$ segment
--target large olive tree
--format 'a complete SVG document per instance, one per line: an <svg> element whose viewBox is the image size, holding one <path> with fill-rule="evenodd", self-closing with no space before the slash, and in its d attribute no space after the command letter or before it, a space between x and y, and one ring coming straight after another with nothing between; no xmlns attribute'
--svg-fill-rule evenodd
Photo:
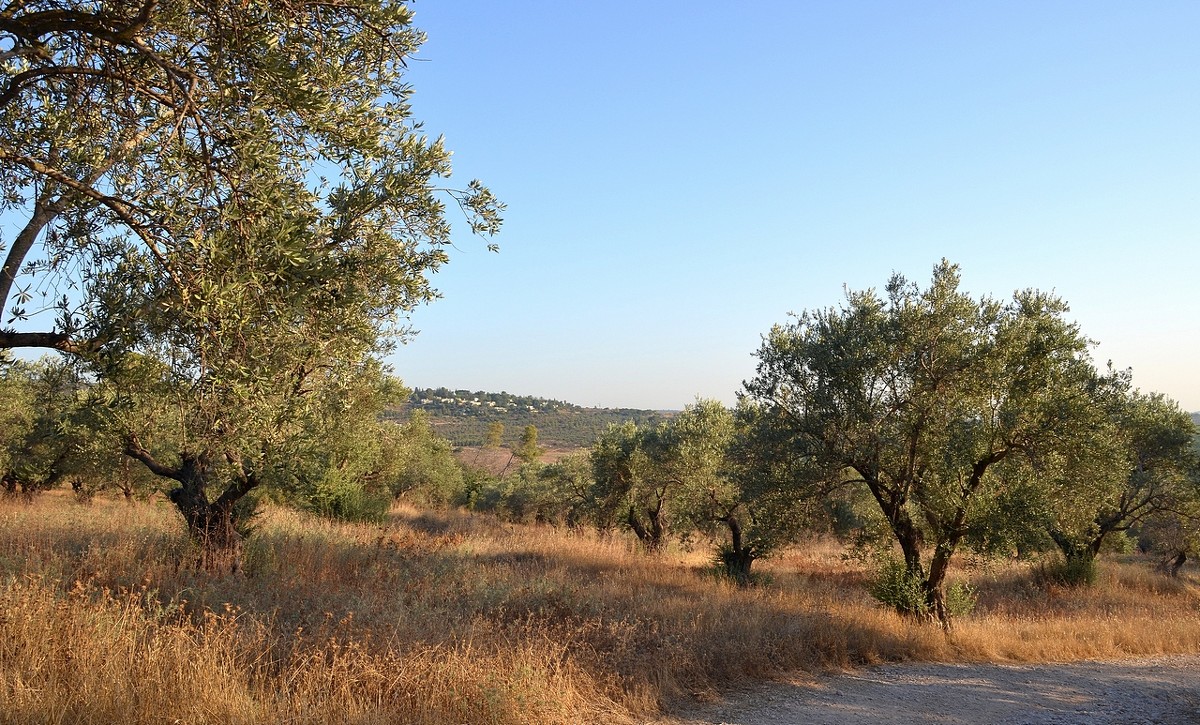
<svg viewBox="0 0 1200 725"><path fill-rule="evenodd" d="M450 235L445 195L467 210L472 230L489 234L498 228L500 204L475 181L462 191L445 191L451 154L410 115L404 64L423 39L406 4L384 0L200 2L30 0L0 8L0 211L23 220L2 238L7 254L0 272L0 299L34 331L0 330L0 347L39 346L76 354L106 383L101 392L112 424L124 432L126 453L177 485L169 492L197 539L216 549L236 548L233 505L260 482L265 456L310 409L315 390L340 385L371 356L404 336L403 314L435 296L428 277L446 261Z"/></svg>
<svg viewBox="0 0 1200 725"><path fill-rule="evenodd" d="M950 621L943 592L947 570L955 551L978 523L988 501L1000 495L1011 477L998 474L1007 466L1078 446L1083 432L1104 418L1089 389L1097 376L1087 354L1088 342L1065 316L1068 306L1052 296L1034 291L1017 292L1009 302L970 297L960 290L958 268L944 261L935 268L930 286L924 290L896 274L882 297L873 290L849 293L844 306L802 313L790 324L773 327L759 351L757 374L745 388L787 443L772 447L773 454L820 468L828 480L849 480L868 488L903 553L907 573L924 587L928 611L943 624Z"/></svg>

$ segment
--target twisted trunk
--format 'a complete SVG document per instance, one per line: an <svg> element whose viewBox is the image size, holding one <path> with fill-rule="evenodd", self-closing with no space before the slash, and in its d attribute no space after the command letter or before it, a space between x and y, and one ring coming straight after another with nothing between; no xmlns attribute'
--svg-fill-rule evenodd
<svg viewBox="0 0 1200 725"><path fill-rule="evenodd" d="M730 547L723 549L720 553L721 562L727 575L741 586L749 584L751 567L756 555L752 546L745 543L740 522L735 515L730 514L721 519L728 529L730 534Z"/></svg>
<svg viewBox="0 0 1200 725"><path fill-rule="evenodd" d="M655 507L646 509L647 522L643 523L638 514L635 506L631 505L628 510L626 519L628 524L640 540L647 551L654 552L660 551L666 540L666 526L664 518L664 501L659 498Z"/></svg>
<svg viewBox="0 0 1200 725"><path fill-rule="evenodd" d="M238 530L238 517L235 505L257 485L257 479L240 465L235 465L236 473L234 479L215 500L210 501L207 490L211 471L211 461L207 453L183 452L180 456L180 465L174 468L163 465L134 439L127 444L126 455L140 461L155 474L174 480L179 485L166 494L184 518L190 536L200 549L200 564L205 570L235 572L241 569L242 537Z"/></svg>

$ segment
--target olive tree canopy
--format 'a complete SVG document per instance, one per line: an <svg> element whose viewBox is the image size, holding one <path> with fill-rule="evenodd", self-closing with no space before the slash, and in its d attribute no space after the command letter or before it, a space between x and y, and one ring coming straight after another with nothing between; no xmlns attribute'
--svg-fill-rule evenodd
<svg viewBox="0 0 1200 725"><path fill-rule="evenodd" d="M746 384L747 393L785 439L769 452L824 469L826 479L856 482L870 490L903 553L908 573L925 588L929 611L944 623L948 621L943 588L952 555L1011 477L999 474L1005 466L1036 465L1039 458L1077 447L1104 417L1090 390L1098 377L1088 355L1088 342L1065 317L1067 305L1053 296L1034 291L1018 292L1009 302L972 298L959 290L958 268L944 261L935 268L931 285L923 290L898 275L890 280L883 298L873 290L849 293L844 306L800 314L792 324L773 327L759 351L757 376Z"/></svg>
<svg viewBox="0 0 1200 725"><path fill-rule="evenodd" d="M425 275L443 263L450 232L438 183L450 173L450 153L410 116L404 63L424 39L404 2L353 0L335 3L282 0L248 0L244 2L128 0L33 0L6 4L0 11L0 211L4 217L0 294L9 322L28 318L32 331L0 330L0 347L43 347L82 353L125 342L132 322L186 305L226 306L227 280L213 284L212 275L243 274L243 288L269 297L290 282L321 286L339 271L329 263L329 254L349 250L388 264L375 266L378 316L406 310L432 296ZM473 181L463 191L445 192L470 212L473 229L491 233L499 223L499 205L485 188ZM256 258L254 270L239 270L252 254Z"/></svg>

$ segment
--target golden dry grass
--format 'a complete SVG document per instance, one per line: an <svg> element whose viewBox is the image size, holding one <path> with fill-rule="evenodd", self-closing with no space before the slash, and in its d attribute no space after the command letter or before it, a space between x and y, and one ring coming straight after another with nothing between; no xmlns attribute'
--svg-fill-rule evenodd
<svg viewBox="0 0 1200 725"><path fill-rule="evenodd" d="M708 575L703 551L645 558L623 539L504 524L485 516L396 508L386 526L334 524L282 509L269 510L247 550L247 574L213 578L190 569L187 542L169 505L99 501L86 508L64 496L46 495L29 504L0 501L0 723L161 723L508 723L631 722L657 714L662 706L751 679L907 659L1047 661L1200 651L1200 588L1194 578L1169 581L1140 561L1105 561L1100 585L1088 591L1038 586L1025 565L995 566L970 572L981 596L977 613L960 621L951 635L895 616L869 600L863 567L843 560L834 542L815 541L761 566L770 583L744 591Z"/></svg>

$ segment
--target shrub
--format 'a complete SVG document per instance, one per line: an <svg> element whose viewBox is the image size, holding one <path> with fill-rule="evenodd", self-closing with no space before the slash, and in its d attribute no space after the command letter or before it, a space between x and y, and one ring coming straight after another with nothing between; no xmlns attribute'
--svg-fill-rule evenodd
<svg viewBox="0 0 1200 725"><path fill-rule="evenodd" d="M909 572L903 561L893 558L886 558L881 561L875 577L870 586L870 593L873 598L903 614L922 615L929 611L921 579Z"/></svg>
<svg viewBox="0 0 1200 725"><path fill-rule="evenodd" d="M902 560L891 558L883 560L870 587L870 593L873 598L903 614L921 616L928 614L929 609L923 584L920 578L910 573ZM978 598L978 591L967 582L956 581L948 584L945 591L945 601L947 610L952 618L966 616L974 611Z"/></svg>
<svg viewBox="0 0 1200 725"><path fill-rule="evenodd" d="M964 617L972 613L976 606L978 599L978 591L967 582L957 581L947 585L946 596L946 604L948 612L952 618Z"/></svg>
<svg viewBox="0 0 1200 725"><path fill-rule="evenodd" d="M331 477L318 484L307 499L305 508L319 515L343 521L380 523L384 521L391 504L391 498L386 492L374 492L366 490L360 483L345 480L337 477Z"/></svg>
<svg viewBox="0 0 1200 725"><path fill-rule="evenodd" d="M1053 584L1070 587L1089 587L1094 585L1097 579L1097 566L1094 558L1083 556L1069 557L1051 564L1044 564L1039 568L1038 577L1045 583Z"/></svg>

